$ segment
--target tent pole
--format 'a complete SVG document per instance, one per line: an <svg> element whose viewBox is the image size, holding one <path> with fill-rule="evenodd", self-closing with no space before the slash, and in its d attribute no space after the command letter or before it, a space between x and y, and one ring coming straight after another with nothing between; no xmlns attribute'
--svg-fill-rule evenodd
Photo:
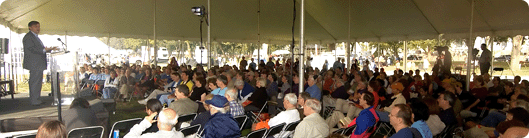
<svg viewBox="0 0 529 138"><path fill-rule="evenodd" d="M258 12L257 10L258 16L257 31L258 35L257 33L258 39L258 47L257 51L258 49L257 53L258 51L257 56L257 65L259 65L260 61L260 51L262 47L262 45L260 41L260 2L262 1L258 0ZM253 52L252 50L252 54L253 56Z"/></svg>
<svg viewBox="0 0 529 138"><path fill-rule="evenodd" d="M490 43L491 51L491 56L492 54L491 59L491 66L489 70L490 70L490 76L492 76L494 65L494 40L495 34L494 31L491 37L490 35L490 40L488 40L492 43Z"/></svg>
<svg viewBox="0 0 529 138"><path fill-rule="evenodd" d="M468 46L468 54L466 55L472 55L473 41L472 37L473 29L473 21L475 1L473 0L472 0L471 5L471 13L470 26ZM471 79L470 74L471 67L470 62L471 62L470 58L467 58L467 62L466 85L466 90L469 91L470 77Z"/></svg>
<svg viewBox="0 0 529 138"><path fill-rule="evenodd" d="M407 41L404 41L404 55L403 59L404 63L402 64L404 69L403 71L406 72L407 68Z"/></svg>
<svg viewBox="0 0 529 138"><path fill-rule="evenodd" d="M305 43L304 36L304 27L305 20L304 15L305 9L304 5L305 0L301 0L301 7L300 11L301 15L300 20L300 55L302 58L300 58L299 73L300 82L299 83L299 93L301 94L304 90L304 71L303 67L305 66L301 65L305 62L303 60L305 59L303 58L304 50Z"/></svg>
<svg viewBox="0 0 529 138"><path fill-rule="evenodd" d="M154 1L154 18L153 16L154 20L153 29L154 30L153 35L154 33L154 49L153 47L154 51L153 49L154 55L154 65L157 66L157 49L158 51L157 44L156 28L156 0L152 0Z"/></svg>
<svg viewBox="0 0 529 138"><path fill-rule="evenodd" d="M208 31L206 32L208 32L207 37L208 37L207 43L208 49L207 47L208 52L207 50L208 57L207 59L208 67L207 65L208 69L208 71L211 67L211 43L210 26L211 22L210 21L210 0L208 0L208 4L207 15L208 19L207 17L207 27Z"/></svg>
<svg viewBox="0 0 529 138"><path fill-rule="evenodd" d="M351 47L351 0L349 0L348 3L348 40L346 52L346 67L344 67L345 72L347 72L346 68L350 67L351 63L350 59Z"/></svg>
<svg viewBox="0 0 529 138"><path fill-rule="evenodd" d="M110 33L108 33L107 36L108 39L107 40L108 54L108 59L109 57L108 64L109 66L110 64L110 59L111 61L110 54Z"/></svg>

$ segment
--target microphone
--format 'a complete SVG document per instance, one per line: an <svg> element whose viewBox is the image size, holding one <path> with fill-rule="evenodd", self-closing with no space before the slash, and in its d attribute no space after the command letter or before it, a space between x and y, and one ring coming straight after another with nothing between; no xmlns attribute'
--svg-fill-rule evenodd
<svg viewBox="0 0 529 138"><path fill-rule="evenodd" d="M61 42L64 47L63 48L65 52L65 53L69 53L69 50L68 52L66 47L68 46L59 38L56 39Z"/></svg>

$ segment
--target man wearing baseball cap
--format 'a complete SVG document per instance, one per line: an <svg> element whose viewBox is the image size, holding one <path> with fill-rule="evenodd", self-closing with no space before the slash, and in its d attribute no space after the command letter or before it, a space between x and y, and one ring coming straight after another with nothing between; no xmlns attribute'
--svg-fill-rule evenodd
<svg viewBox="0 0 529 138"><path fill-rule="evenodd" d="M389 114L394 106L398 104L406 104L406 100L404 96L401 93L404 89L403 83L397 82L392 85L391 86L393 95L390 100L391 101L392 101L391 105L381 108L377 111L376 111L380 118L380 121L387 122L389 122Z"/></svg>
<svg viewBox="0 0 529 138"><path fill-rule="evenodd" d="M224 97L219 95L215 95L211 100L206 100L205 103L210 105L210 110L211 116L209 119L204 128L204 137L207 138L213 138L217 137L222 138L238 138L240 135L240 133L237 121L233 118L231 114L227 113L226 107L228 106L228 100Z"/></svg>

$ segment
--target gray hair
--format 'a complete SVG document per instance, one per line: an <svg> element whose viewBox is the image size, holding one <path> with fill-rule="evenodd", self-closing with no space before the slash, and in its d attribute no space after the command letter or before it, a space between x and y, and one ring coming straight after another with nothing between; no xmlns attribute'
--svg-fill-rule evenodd
<svg viewBox="0 0 529 138"><path fill-rule="evenodd" d="M236 85L234 86L244 86L244 81L243 80L237 79L234 84Z"/></svg>
<svg viewBox="0 0 529 138"><path fill-rule="evenodd" d="M224 114L227 113L227 109L226 108L222 108L216 107L212 105L210 105L210 108L213 109L217 110L219 112Z"/></svg>
<svg viewBox="0 0 529 138"><path fill-rule="evenodd" d="M313 110L315 111L313 112L319 113L321 110L321 105L319 101L315 99L312 98L305 101L305 107L309 107Z"/></svg>
<svg viewBox="0 0 529 138"><path fill-rule="evenodd" d="M166 114L164 110L169 109L167 108L165 109L164 109L159 113L158 117L158 121L164 125L168 126L172 126L176 125L178 118L179 117L178 114L175 114L175 118L173 119L169 118Z"/></svg>
<svg viewBox="0 0 529 138"><path fill-rule="evenodd" d="M289 93L287 94L286 94L284 99L288 101L289 103L293 105L297 105L297 96L293 93Z"/></svg>
<svg viewBox="0 0 529 138"><path fill-rule="evenodd" d="M237 93L236 89L232 88L228 88L225 93L227 95L231 97L229 98L236 99L237 99Z"/></svg>

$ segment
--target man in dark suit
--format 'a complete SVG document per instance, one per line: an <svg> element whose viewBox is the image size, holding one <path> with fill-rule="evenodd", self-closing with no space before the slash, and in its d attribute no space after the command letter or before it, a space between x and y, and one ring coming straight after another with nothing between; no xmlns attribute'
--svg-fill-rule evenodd
<svg viewBox="0 0 529 138"><path fill-rule="evenodd" d="M29 70L30 72L29 84L30 90L30 100L32 105L39 105L43 102L39 100L41 92L42 83L43 75L43 70L47 69L47 65L46 52L50 52L52 50L56 50L56 47L46 48L41 41L38 36L40 32L40 23L36 21L32 21L28 23L28 27L30 31L24 36L23 41L24 53L23 68Z"/></svg>

